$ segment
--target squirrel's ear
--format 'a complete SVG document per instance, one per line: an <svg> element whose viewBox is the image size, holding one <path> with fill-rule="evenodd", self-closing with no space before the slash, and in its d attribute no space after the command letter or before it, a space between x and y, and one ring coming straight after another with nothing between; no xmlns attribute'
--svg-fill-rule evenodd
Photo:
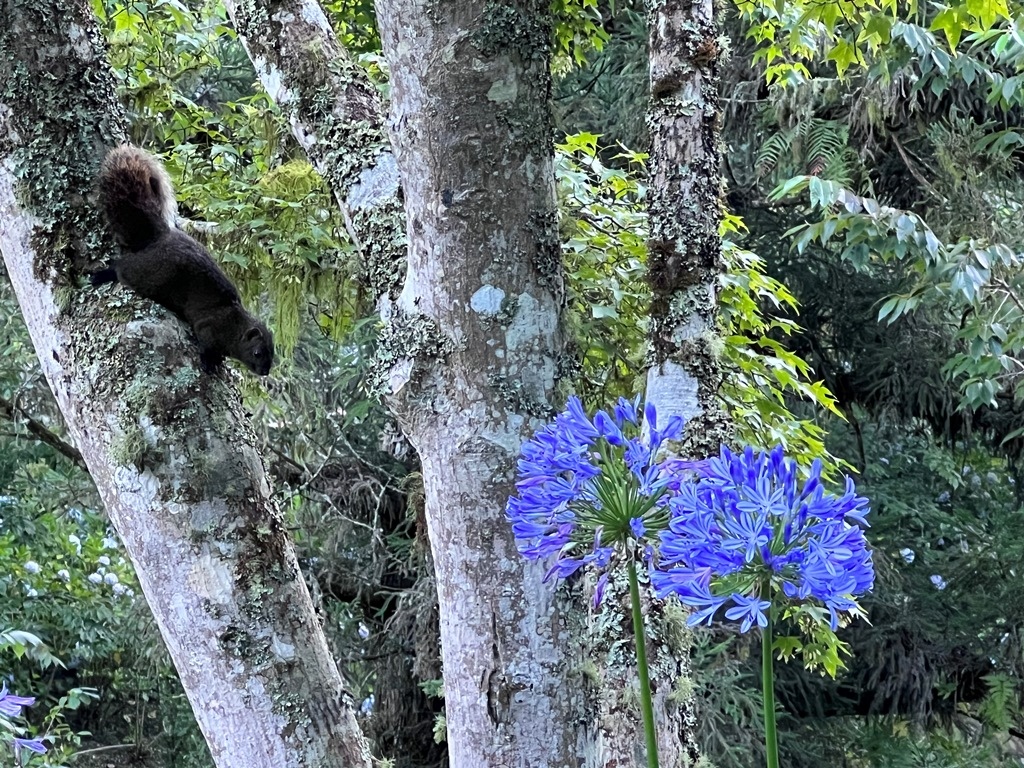
<svg viewBox="0 0 1024 768"><path fill-rule="evenodd" d="M248 329L244 335L243 340L247 342L250 342L262 339L263 335L259 327L253 326Z"/></svg>
<svg viewBox="0 0 1024 768"><path fill-rule="evenodd" d="M151 175L149 181L150 185L154 195L159 199L163 196L163 191L161 188L160 182L157 176Z"/></svg>

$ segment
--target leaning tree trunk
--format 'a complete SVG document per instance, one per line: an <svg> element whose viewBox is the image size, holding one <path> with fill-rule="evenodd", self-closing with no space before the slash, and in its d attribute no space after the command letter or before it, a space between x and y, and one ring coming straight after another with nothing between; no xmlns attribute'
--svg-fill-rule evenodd
<svg viewBox="0 0 1024 768"><path fill-rule="evenodd" d="M226 0L226 7L264 88L288 119L292 133L335 196L344 217L347 233L358 251L364 280L376 296L396 296L405 275L406 241L398 172L384 128L384 114L377 91L363 70L341 45L317 0Z"/></svg>
<svg viewBox="0 0 1024 768"><path fill-rule="evenodd" d="M390 69L393 100L392 143L403 185L405 217L395 218L397 195L385 182L394 163L377 136L384 119L364 110L366 93L314 1L253 2L228 6L263 83L291 120L294 133L334 189L381 300L385 320L378 387L389 399L422 461L428 523L438 582L449 751L455 768L575 766L588 753L579 661L569 659L572 631L550 588L541 584L542 569L526 566L516 551L503 513L521 440L551 414L562 347L559 326L562 278L554 206L548 63L550 33L546 1L527 0L493 6L461 0L438 4L404 0L378 2L377 12ZM408 226L408 275L400 298L389 292L398 267L405 268L405 222Z"/></svg>
<svg viewBox="0 0 1024 768"><path fill-rule="evenodd" d="M112 521L121 536L217 765L228 767L370 766L370 761L342 681L327 648L290 543L270 495L266 475L234 386L199 372L196 356L177 321L122 289L99 292L83 286L79 268L114 255L99 218L87 199L103 150L123 138L122 121L91 4L82 0L44 0L32 3L0 1L0 250L45 374Z"/></svg>

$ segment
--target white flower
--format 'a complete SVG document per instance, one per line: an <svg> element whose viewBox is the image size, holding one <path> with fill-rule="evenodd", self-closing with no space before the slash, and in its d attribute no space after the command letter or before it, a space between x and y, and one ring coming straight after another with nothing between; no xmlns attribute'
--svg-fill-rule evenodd
<svg viewBox="0 0 1024 768"><path fill-rule="evenodd" d="M933 574L930 578L931 583L939 590L941 591L945 589L948 583L938 574Z"/></svg>
<svg viewBox="0 0 1024 768"><path fill-rule="evenodd" d="M123 584L119 583L115 583L113 586L112 591L115 596L120 596L125 594L128 590Z"/></svg>
<svg viewBox="0 0 1024 768"><path fill-rule="evenodd" d="M97 559L98 563L103 566L109 566L111 562L109 557L105 556L102 556Z"/></svg>
<svg viewBox="0 0 1024 768"><path fill-rule="evenodd" d="M57 572L56 576L59 580L66 583L70 581L70 572L66 569L61 569Z"/></svg>
<svg viewBox="0 0 1024 768"><path fill-rule="evenodd" d="M103 578L104 583L108 585L113 585L117 584L119 580L116 574L111 572L106 574Z"/></svg>
<svg viewBox="0 0 1024 768"><path fill-rule="evenodd" d="M905 562L909 564L913 562L916 556L915 552L909 548L904 548L900 550L900 554L905 561Z"/></svg>
<svg viewBox="0 0 1024 768"><path fill-rule="evenodd" d="M40 572L41 568L37 562L31 560L24 563L24 568L28 573L33 574L37 574Z"/></svg>
<svg viewBox="0 0 1024 768"><path fill-rule="evenodd" d="M87 577L89 581L95 584L99 584L103 582L103 576L99 573L94 572Z"/></svg>
<svg viewBox="0 0 1024 768"><path fill-rule="evenodd" d="M36 589L32 588L28 589L26 593L27 597L33 598L38 596L38 593Z"/></svg>
<svg viewBox="0 0 1024 768"><path fill-rule="evenodd" d="M364 699L360 706L360 710L361 714L368 715L372 714L374 708L375 700L374 695L370 693L370 696Z"/></svg>

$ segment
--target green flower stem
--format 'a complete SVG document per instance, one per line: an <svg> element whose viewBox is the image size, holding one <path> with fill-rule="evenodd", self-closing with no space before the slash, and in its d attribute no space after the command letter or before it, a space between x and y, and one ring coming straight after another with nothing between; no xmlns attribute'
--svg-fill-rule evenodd
<svg viewBox="0 0 1024 768"><path fill-rule="evenodd" d="M631 600L640 688L640 699L647 750L647 768L659 768L657 741L654 722L653 709L645 642L645 635L635 560L630 556L627 568Z"/></svg>
<svg viewBox="0 0 1024 768"><path fill-rule="evenodd" d="M773 625L771 608L767 612L768 622L762 633L762 682L767 768L778 768L779 764L775 712L775 703L773 677L773 657L772 653L773 639Z"/></svg>

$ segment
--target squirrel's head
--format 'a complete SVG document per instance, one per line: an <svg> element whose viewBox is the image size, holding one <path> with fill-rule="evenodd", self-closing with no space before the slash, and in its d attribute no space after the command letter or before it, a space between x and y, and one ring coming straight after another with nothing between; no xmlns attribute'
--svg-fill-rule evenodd
<svg viewBox="0 0 1024 768"><path fill-rule="evenodd" d="M238 359L247 366L250 370L258 375L267 375L272 367L274 354L273 338L269 330L261 323L257 321L245 331L239 349Z"/></svg>

